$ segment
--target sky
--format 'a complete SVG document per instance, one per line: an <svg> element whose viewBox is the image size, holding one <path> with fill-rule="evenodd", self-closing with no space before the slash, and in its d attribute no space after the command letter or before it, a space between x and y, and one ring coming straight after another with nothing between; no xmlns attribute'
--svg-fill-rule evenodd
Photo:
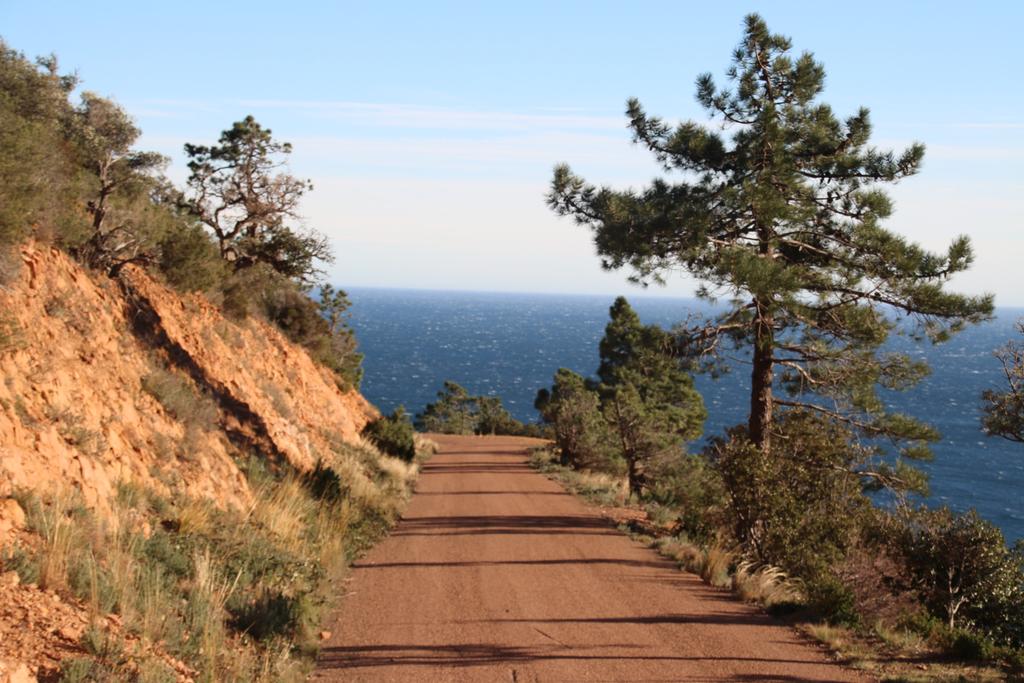
<svg viewBox="0 0 1024 683"><path fill-rule="evenodd" d="M975 265L951 283L957 292L995 294L997 305L1024 306L1024 80L1019 65L1019 27L1024 24L1024 2L659 2L408 2L51 2L0 0L0 37L30 56L56 52L64 69L77 69L85 89L114 98L132 114L143 133L139 146L171 156L170 177L182 184L186 178L183 143L210 143L233 122L251 114L280 140L292 142L291 173L314 182L301 207L306 225L328 235L337 259L327 267L329 280L343 286L603 294L636 293L623 272L602 272L587 229L549 211L544 200L555 163L566 162L591 182L620 188L641 186L663 173L650 155L632 144L623 111L628 97L638 97L649 113L671 121L706 118L693 96L696 75L709 71L722 82L746 12L759 11L773 31L792 37L796 52L811 51L827 70L825 100L843 117L866 105L872 112L877 146L898 148L918 140L928 147L922 172L891 190L897 211L886 225L928 248L942 251L953 237L966 233L974 239ZM696 284L680 274L647 295L689 296Z"/></svg>

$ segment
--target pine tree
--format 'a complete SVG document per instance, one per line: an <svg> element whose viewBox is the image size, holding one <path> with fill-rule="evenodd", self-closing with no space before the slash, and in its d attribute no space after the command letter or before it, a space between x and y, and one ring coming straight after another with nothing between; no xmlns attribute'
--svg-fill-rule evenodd
<svg viewBox="0 0 1024 683"><path fill-rule="evenodd" d="M992 436L999 436L1018 443L1024 443L1024 343L1017 341L1011 341L995 352L996 357L1000 360L1006 381L1006 391L984 390L982 397L984 402L982 424L986 433ZM1018 332L1024 337L1024 319L1017 323Z"/></svg>
<svg viewBox="0 0 1024 683"><path fill-rule="evenodd" d="M618 297L610 309L610 319L600 344L599 388L606 418L612 429L626 464L630 493L639 494L649 483L648 468L655 459L683 453L685 442L700 436L706 414L702 398L695 389L684 360L674 356L671 335L655 325L644 325L624 297Z"/></svg>
<svg viewBox="0 0 1024 683"><path fill-rule="evenodd" d="M330 261L332 257L326 239L317 233L296 228L291 223L299 219L298 206L302 196L312 188L311 183L284 172L284 157L291 153L291 144L274 140L269 129L263 128L251 115L222 132L217 145L209 146L186 144L185 151L189 159L189 170L187 207L215 236L223 258L240 270L264 263L281 275L306 283L317 274L316 261Z"/></svg>
<svg viewBox="0 0 1024 683"><path fill-rule="evenodd" d="M770 453L777 407L810 409L846 424L867 437L901 442L906 457L927 457L934 430L906 416L888 414L876 388L905 389L927 374L927 367L900 354L880 352L883 344L893 331L941 341L967 323L985 319L992 311L992 296L966 297L943 290L947 279L971 265L972 253L968 237L955 238L945 254L932 254L882 226L893 206L881 187L917 173L925 148L916 143L900 154L880 151L869 144L871 125L867 108L842 121L818 98L824 87L825 69L808 53L793 57L789 38L771 34L761 17L750 14L727 74L733 88L720 89L708 73L697 78L697 99L722 130L690 121L674 127L646 114L636 99L629 100L627 112L635 142L649 148L666 171L679 174L678 180L657 179L641 191L618 191L588 184L563 165L556 167L548 205L590 228L605 269L631 268L633 281L662 282L666 271L680 268L703 282L698 294L710 300L728 294L732 305L719 317L691 327L679 342L695 355L715 354L728 344L749 349L752 363L748 437L759 448ZM879 467L877 479L898 485L901 475Z"/></svg>
<svg viewBox="0 0 1024 683"><path fill-rule="evenodd" d="M441 391L437 392L437 401L428 404L420 414L416 415L416 425L418 429L429 432L464 435L473 434L477 424L477 406L476 397L471 396L465 388L453 381L446 380Z"/></svg>

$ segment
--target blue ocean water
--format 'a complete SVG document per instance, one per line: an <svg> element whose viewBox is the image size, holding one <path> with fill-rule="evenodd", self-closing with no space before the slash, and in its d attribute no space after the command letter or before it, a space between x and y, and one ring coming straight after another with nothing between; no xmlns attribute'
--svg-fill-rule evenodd
<svg viewBox="0 0 1024 683"><path fill-rule="evenodd" d="M433 400L443 381L451 378L473 393L499 396L519 420L536 421L533 399L539 388L549 386L555 370L564 366L589 377L598 365L598 348L613 297L350 288L352 322L365 357L364 395L386 413L401 404L414 413ZM1024 536L1024 446L984 435L979 426L981 391L1002 386L1001 367L991 352L1015 336L1014 321L1024 316L1024 309L1000 309L994 321L970 328L943 345L913 344L907 348L930 363L933 373L911 391L887 396L893 408L929 421L941 431L943 439L935 447L935 460L923 465L931 477L931 504L946 504L959 511L973 507L1003 529L1010 541ZM744 367L716 379L702 375L695 378L709 411L705 434L715 434L746 419L749 371ZM707 306L693 300L628 296L643 321L669 327Z"/></svg>

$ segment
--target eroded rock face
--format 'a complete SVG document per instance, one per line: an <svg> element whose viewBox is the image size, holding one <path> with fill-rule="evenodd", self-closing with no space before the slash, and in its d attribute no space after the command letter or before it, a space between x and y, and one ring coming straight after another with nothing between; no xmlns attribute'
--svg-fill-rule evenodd
<svg viewBox="0 0 1024 683"><path fill-rule="evenodd" d="M15 533L23 529L26 521L25 513L18 502L11 498L0 498L0 548L12 540Z"/></svg>
<svg viewBox="0 0 1024 683"><path fill-rule="evenodd" d="M135 482L162 492L207 497L221 505L244 506L252 499L247 483L232 456L233 448L255 448L305 471L338 440L353 440L376 411L358 392L341 392L330 373L270 326L257 320L232 323L200 295L182 296L153 280L143 270L126 268L122 283L87 272L58 250L28 245L21 250L24 267L0 292L0 498L20 488L54 492L67 486L81 492L87 504L104 509L120 481ZM143 387L147 379L160 372L172 373L211 405L214 416L202 423L180 418ZM0 527L8 516L0 508Z"/></svg>

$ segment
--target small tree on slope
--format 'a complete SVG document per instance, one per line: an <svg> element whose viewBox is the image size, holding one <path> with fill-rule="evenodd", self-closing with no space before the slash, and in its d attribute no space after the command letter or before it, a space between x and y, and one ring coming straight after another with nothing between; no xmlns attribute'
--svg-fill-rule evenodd
<svg viewBox="0 0 1024 683"><path fill-rule="evenodd" d="M848 424L864 436L901 442L905 456L926 458L935 431L907 416L888 414L875 388L904 389L925 376L928 367L901 354L880 353L880 347L894 329L941 341L965 323L982 320L992 312L992 296L966 297L944 291L945 280L968 267L973 257L967 236L955 239L944 255L930 253L881 226L893 206L879 186L917 173L925 150L917 143L899 155L869 146L871 127L866 108L843 121L817 99L824 86L825 70L808 52L794 59L789 38L771 34L761 17L750 14L728 73L733 89L719 89L709 74L697 78L697 98L724 132L691 121L672 127L645 113L637 100L630 100L627 109L635 141L649 148L667 172L681 173L678 182L658 179L641 191L620 191L588 185L565 165L556 167L548 204L556 211L590 227L605 269L631 268L633 281L658 282L669 269L682 269L702 280L701 297L729 294L732 305L724 315L688 329L681 341L692 354L714 353L727 343L750 349L752 363L748 438L767 454L771 449L776 407L801 407ZM886 484L912 484L909 474L879 467L872 475Z"/></svg>
<svg viewBox="0 0 1024 683"><path fill-rule="evenodd" d="M983 392L983 428L989 435L1002 437L1015 442L1024 443L1024 343L1011 341L994 353L1002 365L1007 384L1006 391L987 390ZM1024 336L1024 319L1017 323L1017 330Z"/></svg>

